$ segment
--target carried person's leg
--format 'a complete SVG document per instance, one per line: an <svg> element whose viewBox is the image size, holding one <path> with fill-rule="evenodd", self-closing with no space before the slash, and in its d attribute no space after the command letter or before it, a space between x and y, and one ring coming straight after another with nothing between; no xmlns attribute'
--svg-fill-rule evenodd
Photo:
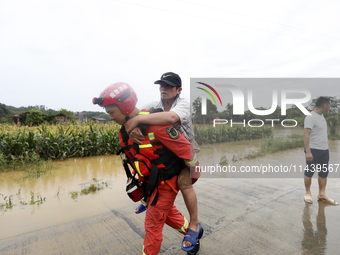
<svg viewBox="0 0 340 255"><path fill-rule="evenodd" d="M149 199L149 197L146 201L146 203L143 199L139 201L141 202L138 207L137 206L134 212L137 214L144 212L148 207Z"/></svg>
<svg viewBox="0 0 340 255"><path fill-rule="evenodd" d="M193 182L191 178L190 170L186 167L185 167L181 172L178 177L178 186L181 191L185 203L189 214L190 218L189 228L194 231L197 232L200 230L199 225L198 215L197 196L192 184ZM192 147L195 151L195 154L197 158L199 153L200 153L200 149L197 143L194 138L190 140ZM188 241L183 241L183 247L189 247L193 244L192 243Z"/></svg>
<svg viewBox="0 0 340 255"><path fill-rule="evenodd" d="M188 168L184 168L181 172L178 177L178 185L182 193L190 218L190 222L189 226L192 231L198 232L199 230L198 209L197 206L197 197L194 189L192 184L192 180L190 176L190 171ZM184 241L183 244L184 247L189 247L193 244L188 241Z"/></svg>

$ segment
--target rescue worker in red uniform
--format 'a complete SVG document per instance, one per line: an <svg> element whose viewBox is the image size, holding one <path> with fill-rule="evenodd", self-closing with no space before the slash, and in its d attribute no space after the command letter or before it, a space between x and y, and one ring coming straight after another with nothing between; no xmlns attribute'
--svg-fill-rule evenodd
<svg viewBox="0 0 340 255"><path fill-rule="evenodd" d="M185 235L190 231L190 242L196 245L190 250L188 250L188 254L196 254L200 246L199 240L203 234L203 229L200 224L199 232L188 230L189 224L187 220L179 211L174 204L175 199L178 192L177 178L182 166L178 167L179 171L174 170L177 166L170 163L177 160L173 158L168 162L160 162L163 157L162 153L167 155L174 154L178 158L183 159L185 164L190 170L194 182L198 179L200 174L197 159L193 148L188 140L172 126L159 126L149 125L144 127L145 139L142 145L136 145L127 135L124 126L128 119L132 118L140 114L140 110L135 107L137 102L137 97L131 86L126 83L119 82L111 85L102 92L99 98L94 98L93 103L105 107L106 112L110 115L110 119L123 126L120 131L120 138L122 145L131 164L139 177L138 181L148 183L145 189L144 197L149 197L150 204L145 216L145 236L142 254L149 255L158 254L160 250L162 241L162 230L165 223ZM150 188L151 179L155 177L155 171L151 170L150 162L152 163L153 169L156 165L156 174L157 178L155 186ZM150 158L158 152L161 154L154 159ZM166 152L167 147L170 151ZM167 167L171 164L171 168Z"/></svg>

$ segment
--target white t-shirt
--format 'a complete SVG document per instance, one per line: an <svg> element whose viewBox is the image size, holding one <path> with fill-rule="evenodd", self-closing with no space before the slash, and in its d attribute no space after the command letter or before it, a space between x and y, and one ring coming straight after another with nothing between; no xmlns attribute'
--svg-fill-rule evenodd
<svg viewBox="0 0 340 255"><path fill-rule="evenodd" d="M304 121L304 128L309 128L312 130L310 134L310 148L312 149L327 150L328 148L327 123L322 113L320 116L319 114L313 111L310 113L313 115L307 115Z"/></svg>
<svg viewBox="0 0 340 255"><path fill-rule="evenodd" d="M186 99L178 97L174 102L170 110L171 111L175 112L179 117L180 121L180 123L176 123L175 122L174 127L182 133L186 138L186 139L190 141L194 136L192 125L190 110L190 104ZM164 107L162 101L154 101L143 105L142 109L149 110L153 107L154 108L161 108L164 112Z"/></svg>

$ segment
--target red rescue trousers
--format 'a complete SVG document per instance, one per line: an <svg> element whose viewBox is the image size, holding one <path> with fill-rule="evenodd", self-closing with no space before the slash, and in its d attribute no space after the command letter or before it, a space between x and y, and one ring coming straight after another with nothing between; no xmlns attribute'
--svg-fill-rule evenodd
<svg viewBox="0 0 340 255"><path fill-rule="evenodd" d="M145 236L142 255L155 255L159 254L163 237L162 234L164 223L175 229L184 235L186 233L189 226L189 222L187 220L174 205L174 202L178 191L177 184L177 175L164 183L164 185L158 184L158 191L159 193L156 205L150 206L157 192L156 188L151 196L150 203L146 211L145 224Z"/></svg>

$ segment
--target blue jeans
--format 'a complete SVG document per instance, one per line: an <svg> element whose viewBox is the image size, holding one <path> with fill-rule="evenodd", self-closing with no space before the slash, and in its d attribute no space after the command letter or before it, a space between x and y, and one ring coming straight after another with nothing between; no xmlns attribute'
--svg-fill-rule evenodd
<svg viewBox="0 0 340 255"><path fill-rule="evenodd" d="M318 172L318 176L322 178L327 178L329 172L328 168L329 158L329 149L325 150L311 149L311 152L313 156L313 161L309 162L310 161L306 161L307 166L306 167L304 173L305 176L310 178L313 176L314 172Z"/></svg>

